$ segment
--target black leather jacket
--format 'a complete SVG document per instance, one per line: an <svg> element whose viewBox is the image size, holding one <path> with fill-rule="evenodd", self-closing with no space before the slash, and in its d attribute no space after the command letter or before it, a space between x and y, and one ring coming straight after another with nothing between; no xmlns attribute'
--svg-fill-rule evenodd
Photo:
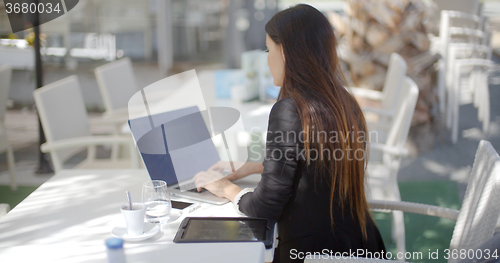
<svg viewBox="0 0 500 263"><path fill-rule="evenodd" d="M270 114L266 147L266 157L263 163L264 168L261 180L255 190L242 196L239 202L240 210L250 216L267 218L278 223L279 244L275 251L274 262L302 262L301 255L306 256L305 252L326 252L330 255L336 252L347 252L358 249L374 252L386 251L380 234L375 224L371 221L367 223L368 240L363 240L360 228L356 218L351 213L350 206L345 206L343 216L339 205L334 203L333 207L334 225L332 229L330 215L330 188L324 179L328 175L318 175L314 179L314 161L307 167L301 138L302 125L294 103L291 98L286 98L277 102L273 107Z"/></svg>

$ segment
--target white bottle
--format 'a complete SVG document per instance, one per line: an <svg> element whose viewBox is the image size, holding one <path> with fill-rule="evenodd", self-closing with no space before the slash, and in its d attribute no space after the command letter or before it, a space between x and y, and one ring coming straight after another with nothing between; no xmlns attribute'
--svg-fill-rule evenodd
<svg viewBox="0 0 500 263"><path fill-rule="evenodd" d="M123 240L119 238L110 238L105 241L105 242L107 249L107 253L108 263L126 263L125 256L123 248Z"/></svg>

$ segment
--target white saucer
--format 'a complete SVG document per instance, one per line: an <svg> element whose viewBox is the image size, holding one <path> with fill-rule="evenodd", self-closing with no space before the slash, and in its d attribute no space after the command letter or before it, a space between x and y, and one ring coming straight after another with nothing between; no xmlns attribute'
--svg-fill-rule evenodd
<svg viewBox="0 0 500 263"><path fill-rule="evenodd" d="M158 225L152 223L146 222L144 224L144 232L142 235L136 236L130 236L127 232L127 230L125 226L117 226L112 229L111 234L115 237L120 238L126 241L139 241L147 239L152 237L159 232L160 229Z"/></svg>

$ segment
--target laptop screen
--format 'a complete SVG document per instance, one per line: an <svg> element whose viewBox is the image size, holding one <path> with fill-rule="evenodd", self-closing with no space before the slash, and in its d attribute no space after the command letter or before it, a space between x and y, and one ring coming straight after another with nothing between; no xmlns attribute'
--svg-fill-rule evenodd
<svg viewBox="0 0 500 263"><path fill-rule="evenodd" d="M176 110L130 120L129 125L145 165L152 180L163 180L169 185L191 179L199 172L208 170L214 164L220 160L218 153L214 145L202 115L207 114L207 111L200 112L197 106Z"/></svg>

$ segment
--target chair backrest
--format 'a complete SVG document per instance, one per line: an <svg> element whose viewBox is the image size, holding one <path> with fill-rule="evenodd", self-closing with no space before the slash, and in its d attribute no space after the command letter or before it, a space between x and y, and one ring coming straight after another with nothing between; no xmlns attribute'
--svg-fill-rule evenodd
<svg viewBox="0 0 500 263"><path fill-rule="evenodd" d="M7 109L8 96L10 88L12 69L9 65L1 65L0 68L0 123L3 123L5 117L6 107Z"/></svg>
<svg viewBox="0 0 500 263"><path fill-rule="evenodd" d="M77 76L74 75L45 86L34 91L34 97L36 105L47 141L48 142L54 142L60 140L80 137L85 136L90 136L90 130L88 122L87 112L81 92ZM61 164L76 153L82 150L82 148L77 148L73 149L67 149L50 152L55 166Z"/></svg>
<svg viewBox="0 0 500 263"><path fill-rule="evenodd" d="M453 42L472 43L480 43L484 42L484 38L487 37L487 32L484 31L483 22L486 20L482 17L477 15L464 12L443 10L440 15L441 16L440 25L440 31L439 35L441 48L441 55L446 58L448 50L448 44Z"/></svg>
<svg viewBox="0 0 500 263"><path fill-rule="evenodd" d="M129 100L137 91L139 91L135 76L133 70L132 64L130 58L124 58L119 60L118 60L99 67L94 70L99 88L103 99L106 111L111 111L124 108L127 108Z"/></svg>
<svg viewBox="0 0 500 263"><path fill-rule="evenodd" d="M479 0L452 0L454 1L446 0L433 0L433 1L437 6L439 11L446 10L450 10L459 11L472 14L479 14L481 5Z"/></svg>
<svg viewBox="0 0 500 263"><path fill-rule="evenodd" d="M392 125L388 133L386 143L387 146L403 148L407 139L411 123L419 94L419 90L417 86L413 80L409 77L405 77L402 84L397 101L396 110L396 114L393 119Z"/></svg>
<svg viewBox="0 0 500 263"><path fill-rule="evenodd" d="M487 141L482 140L479 145L471 172L463 203L454 229L452 239L450 245L450 249L475 249L488 240L493 236L498 219L500 215L500 157L491 144Z"/></svg>
<svg viewBox="0 0 500 263"><path fill-rule="evenodd" d="M394 108L396 104L399 97L399 91L407 72L407 65L405 61L401 56L396 53L392 53L391 55L389 64L382 92L383 92L383 99L381 103L381 109L390 111L394 112Z"/></svg>

